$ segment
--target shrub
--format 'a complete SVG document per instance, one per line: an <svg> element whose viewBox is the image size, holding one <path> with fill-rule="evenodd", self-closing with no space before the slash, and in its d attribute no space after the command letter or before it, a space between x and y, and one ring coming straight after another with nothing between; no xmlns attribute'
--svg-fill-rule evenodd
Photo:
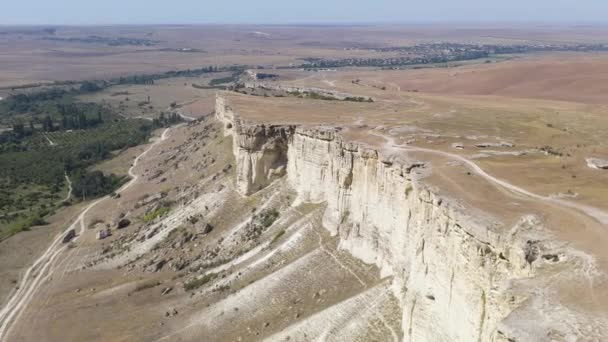
<svg viewBox="0 0 608 342"><path fill-rule="evenodd" d="M276 220L279 216L279 212L276 209L272 208L274 209L269 209L264 211L260 214L261 220L261 224L266 228L270 227Z"/></svg>
<svg viewBox="0 0 608 342"><path fill-rule="evenodd" d="M43 225L47 224L39 213L35 213L20 220L13 222L6 227L3 232L0 232L0 241L4 240L18 233L23 231L27 231L34 226Z"/></svg>
<svg viewBox="0 0 608 342"><path fill-rule="evenodd" d="M216 273L209 273L204 275L200 278L195 278L184 283L184 288L187 292L188 291L194 290L202 286L216 278L217 278L218 274Z"/></svg>
<svg viewBox="0 0 608 342"><path fill-rule="evenodd" d="M285 234L285 230L282 230L278 232L271 241L270 244L273 244Z"/></svg>
<svg viewBox="0 0 608 342"><path fill-rule="evenodd" d="M137 285L133 292L137 292L145 290L151 288L155 287L161 284L160 282L156 281L148 281L137 284Z"/></svg>
<svg viewBox="0 0 608 342"><path fill-rule="evenodd" d="M146 214L143 218L143 222L148 223L159 217L164 215L170 211L170 207L166 206L163 206L159 208L150 213Z"/></svg>

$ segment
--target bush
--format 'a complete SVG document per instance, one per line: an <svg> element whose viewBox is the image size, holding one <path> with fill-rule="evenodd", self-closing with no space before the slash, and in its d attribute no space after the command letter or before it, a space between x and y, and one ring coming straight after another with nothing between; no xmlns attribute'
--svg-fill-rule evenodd
<svg viewBox="0 0 608 342"><path fill-rule="evenodd" d="M236 76L232 76L228 77L212 79L209 83L210 86L217 86L223 84L230 83L236 81Z"/></svg>
<svg viewBox="0 0 608 342"><path fill-rule="evenodd" d="M276 220L279 216L280 215L278 211L277 210L273 208L274 209L269 209L264 211L260 214L261 220L261 224L266 228L270 227Z"/></svg>
<svg viewBox="0 0 608 342"><path fill-rule="evenodd" d="M361 97L348 97L344 98L344 101L359 102L374 102L373 99L369 98Z"/></svg>
<svg viewBox="0 0 608 342"><path fill-rule="evenodd" d="M0 232L0 242L20 232L24 231L28 231L31 227L35 226L44 225L48 223L41 217L43 216L39 213L34 213L20 220L13 222L6 227L4 231Z"/></svg>
<svg viewBox="0 0 608 342"><path fill-rule="evenodd" d="M148 223L159 217L164 215L170 211L170 207L168 206L162 206L154 211L150 213L149 213L143 217L143 222Z"/></svg>
<svg viewBox="0 0 608 342"><path fill-rule="evenodd" d="M218 274L216 273L209 273L199 278L195 278L191 280L184 283L184 288L187 292L188 291L194 290L202 286L216 278L217 278Z"/></svg>
<svg viewBox="0 0 608 342"><path fill-rule="evenodd" d="M151 288L155 287L161 284L160 282L156 281L145 281L147 282L143 282L136 285L136 287L133 292L138 292Z"/></svg>
<svg viewBox="0 0 608 342"><path fill-rule="evenodd" d="M125 183L127 177L119 177L113 174L106 176L100 171L87 172L83 170L79 170L79 172L71 177L73 180L72 184L74 196L85 196L85 198L89 198L103 196L111 193L120 186Z"/></svg>
<svg viewBox="0 0 608 342"><path fill-rule="evenodd" d="M270 244L273 244L285 234L285 230L282 230L278 232L271 241Z"/></svg>

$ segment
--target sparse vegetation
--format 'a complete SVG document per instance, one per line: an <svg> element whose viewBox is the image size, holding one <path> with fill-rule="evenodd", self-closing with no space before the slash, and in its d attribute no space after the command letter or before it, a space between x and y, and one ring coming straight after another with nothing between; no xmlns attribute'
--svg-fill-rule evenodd
<svg viewBox="0 0 608 342"><path fill-rule="evenodd" d="M275 79L279 77L279 75L268 73L257 73L256 75L256 79L260 80L269 79Z"/></svg>
<svg viewBox="0 0 608 342"><path fill-rule="evenodd" d="M564 154L553 147L548 145L541 147L540 150L546 153L546 154L555 156L562 157L563 155Z"/></svg>
<svg viewBox="0 0 608 342"><path fill-rule="evenodd" d="M33 226L43 225L47 224L42 217L48 213L40 213L36 212L17 220L12 222L6 226L3 230L0 230L0 242L20 232L29 230Z"/></svg>
<svg viewBox="0 0 608 342"><path fill-rule="evenodd" d="M139 292L148 289L153 288L160 285L161 283L157 281L146 281L137 284L135 290L134 288L133 292Z"/></svg>
<svg viewBox="0 0 608 342"><path fill-rule="evenodd" d="M266 209L262 211L258 214L254 215L252 219L245 228L245 234L240 238L244 241L252 241L258 239L263 233L266 229L273 225L280 215L279 211L274 208Z"/></svg>
<svg viewBox="0 0 608 342"><path fill-rule="evenodd" d="M374 102L372 98L367 97L347 97L343 100L345 101L360 102Z"/></svg>
<svg viewBox="0 0 608 342"><path fill-rule="evenodd" d="M216 86L229 83L232 83L236 81L240 72L238 73L236 73L231 76L220 78L212 79L209 83L210 86Z"/></svg>
<svg viewBox="0 0 608 342"><path fill-rule="evenodd" d="M276 220L279 216L279 211L273 208L271 209L267 209L260 213L259 218L260 216L262 226L266 228L270 227Z"/></svg>
<svg viewBox="0 0 608 342"><path fill-rule="evenodd" d="M151 46L155 45L159 43L159 41L152 40L144 38L116 37L104 37L93 35L85 37L71 37L67 38L59 37L45 37L42 39L47 40L69 42L83 43L92 44L104 44L110 46Z"/></svg>
<svg viewBox="0 0 608 342"><path fill-rule="evenodd" d="M218 277L218 273L208 273L199 278L195 278L188 281L184 283L184 289L187 291L191 291L196 289L208 283Z"/></svg>
<svg viewBox="0 0 608 342"><path fill-rule="evenodd" d="M287 92L288 95L297 97L302 98L307 98L317 100L336 101L340 101L341 99L335 95L325 94L313 91L299 91L291 91ZM358 97L354 96L350 97L347 96L342 99L342 101L361 102L373 102L373 99L366 97Z"/></svg>
<svg viewBox="0 0 608 342"><path fill-rule="evenodd" d="M341 218L340 223L345 223L348 219L350 215L350 211L348 210L346 210Z"/></svg>
<svg viewBox="0 0 608 342"><path fill-rule="evenodd" d="M76 197L82 196L82 199L93 198L109 194L128 181L128 177L120 177L113 174L106 176L100 171L88 172L82 169L78 169L72 176L73 181L72 182L73 192Z"/></svg>
<svg viewBox="0 0 608 342"><path fill-rule="evenodd" d="M333 101L338 100L336 97L322 94L320 93L309 91L303 92L297 91L293 91L295 92L289 92L290 95L295 96L302 98L308 98L318 100L322 100Z"/></svg>
<svg viewBox="0 0 608 342"><path fill-rule="evenodd" d="M209 85L201 85L194 83L193 83L190 85L194 88L199 89L226 89L226 87L224 86L217 85L213 86Z"/></svg>
<svg viewBox="0 0 608 342"><path fill-rule="evenodd" d="M273 238L270 243L271 244L273 244L281 238L286 232L284 229L280 231L273 237Z"/></svg>
<svg viewBox="0 0 608 342"><path fill-rule="evenodd" d="M152 121L153 126L156 127L166 127L183 121L183 119L176 113L174 112L168 115L165 115L165 113L161 113L158 118L154 118ZM176 104L172 103L172 109L175 104L176 107Z"/></svg>
<svg viewBox="0 0 608 342"><path fill-rule="evenodd" d="M169 205L165 203L160 207L153 211L147 214L143 217L143 222L148 223L152 221L158 217L160 217L168 213L171 209Z"/></svg>
<svg viewBox="0 0 608 342"><path fill-rule="evenodd" d="M130 120L123 123L113 123L89 130L57 132L46 134L46 138L39 133L20 142L21 149L8 152L0 153L0 182L3 194L0 200L0 209L6 214L0 218L0 224L7 224L10 231L18 231L10 227L11 222L25 219L28 215L25 209L44 212L70 202L60 200L67 190L66 173L72 181L73 199L89 199L111 193L127 181L127 178L113 175L106 175L98 171L90 171L88 167L111 156L111 151L136 145L147 138L150 127L139 120ZM50 147L46 141L47 137L57 144Z"/></svg>
<svg viewBox="0 0 608 342"><path fill-rule="evenodd" d="M63 204L60 197L67 191L66 175L72 180L73 199L89 199L109 194L126 182L127 178L90 170L90 166L110 157L111 152L134 146L146 140L156 125L145 120L127 120L116 114L110 107L97 103L84 103L76 101L76 95L98 91L107 85L103 82L82 82L79 88L70 90L55 88L41 92L13 95L0 103L0 122L11 122L13 129L0 133L0 182L2 186L0 208L4 214L0 218L0 234L6 238L32 225L31 212L36 213L43 217Z"/></svg>

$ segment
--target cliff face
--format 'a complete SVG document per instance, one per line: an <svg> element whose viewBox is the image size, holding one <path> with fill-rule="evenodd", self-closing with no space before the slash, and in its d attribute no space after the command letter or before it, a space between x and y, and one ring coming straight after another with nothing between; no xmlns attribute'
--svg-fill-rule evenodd
<svg viewBox="0 0 608 342"><path fill-rule="evenodd" d="M490 283L508 279L522 273L526 264L522 254L500 244L490 231L478 226L469 218L463 216L430 191L413 180L413 171L422 165L416 162L402 165L381 160L376 151L344 143L330 132L297 130L289 146L288 159L288 178L296 189L302 201L327 202L324 224L333 234L339 234L341 247L362 260L380 267L384 276L394 276L393 287L404 308L402 321L404 339L419 341L466 341L489 340L495 337L497 323L510 312L514 304L503 298L504 294L492 290ZM510 256L509 260L499 258L500 252Z"/></svg>
<svg viewBox="0 0 608 342"><path fill-rule="evenodd" d="M293 131L293 127L269 126L262 126L252 125L250 126L240 127L238 144L234 144L234 153L238 164L237 179L238 187L241 193L248 195L263 188L268 185L277 178L284 176L287 163L287 150L288 138Z"/></svg>
<svg viewBox="0 0 608 342"><path fill-rule="evenodd" d="M402 307L402 336L405 340L422 341L498 341L519 338L541 340L548 339L547 331L559 331L559 336L569 336L568 328L555 322L545 313L535 312L536 327L528 331L513 328L517 323L506 324L505 319L528 298L531 292L513 290L519 279L529 278L537 272L531 263L540 257L544 247L530 238L536 224L534 217L524 217L506 234L500 235L493 230L490 223L475 219L445 199L439 197L415 177L416 170L426 166L421 162L395 162L386 160L375 150L344 142L335 130L242 124L220 98L216 111L217 118L225 123L228 133L234 136L234 149L237 160L237 185L242 193L249 194L267 185L286 170L288 179L302 202L327 202L323 225L340 238L340 247L367 263L378 265L384 277L393 276L393 290Z"/></svg>
<svg viewBox="0 0 608 342"><path fill-rule="evenodd" d="M244 125L237 119L231 109L225 105L223 99L218 98L217 107L222 109L216 111L224 125L224 131L226 135L238 132L233 136L238 137L233 145L233 150L237 163L237 187L241 193L248 195L263 188L268 185L274 180L285 175L285 169L287 165L288 138L293 134L295 127L288 126Z"/></svg>

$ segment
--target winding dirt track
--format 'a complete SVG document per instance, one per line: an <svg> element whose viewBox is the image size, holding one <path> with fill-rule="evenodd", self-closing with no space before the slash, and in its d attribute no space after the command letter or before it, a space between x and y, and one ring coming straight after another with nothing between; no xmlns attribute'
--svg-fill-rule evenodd
<svg viewBox="0 0 608 342"><path fill-rule="evenodd" d="M73 189L72 187L72 183L70 179L67 174L66 172L64 175L64 176L68 185L68 193L64 199L63 198L62 202L66 202L67 201L71 198Z"/></svg>
<svg viewBox="0 0 608 342"><path fill-rule="evenodd" d="M186 121L192 121L196 120L196 118L188 116L187 116L183 114L179 111L177 111L177 113L180 117Z"/></svg>
<svg viewBox="0 0 608 342"><path fill-rule="evenodd" d="M17 290L12 295L5 306L0 311L0 341L4 339L14 322L18 319L25 306L27 306L36 291L53 273L56 259L68 247L62 243L63 231L51 244L48 248L25 273ZM137 182L139 176L134 173L134 169L140 160L144 156L161 142L167 139L170 128L166 128L163 132L160 138L149 146L146 150L136 157L131 167L127 173L133 178L116 192L119 193L123 192L129 188ZM85 232L84 218L89 211L99 203L108 198L107 196L97 200L86 207L67 230L74 229L78 231L78 235L73 241L77 241L81 235Z"/></svg>
<svg viewBox="0 0 608 342"><path fill-rule="evenodd" d="M430 149L415 147L398 147L407 151L432 153L441 155L458 160L468 165L475 173L489 181L515 193L529 197L541 201L550 202L582 212L591 217L602 224L608 224L608 213L605 212L597 208L567 201L558 198L548 197L536 194L497 178L487 173L476 164L469 160L456 154Z"/></svg>
<svg viewBox="0 0 608 342"><path fill-rule="evenodd" d="M568 201L556 198L539 195L497 178L487 173L480 167L470 160L457 154L426 148L400 145L395 142L394 138L390 137L370 131L370 134L386 139L385 148L389 150L394 149L409 152L421 152L434 154L457 160L465 164L475 173L490 182L512 192L526 197L545 202L549 202L564 207L576 210L583 213L604 225L608 225L608 213L597 208Z"/></svg>

